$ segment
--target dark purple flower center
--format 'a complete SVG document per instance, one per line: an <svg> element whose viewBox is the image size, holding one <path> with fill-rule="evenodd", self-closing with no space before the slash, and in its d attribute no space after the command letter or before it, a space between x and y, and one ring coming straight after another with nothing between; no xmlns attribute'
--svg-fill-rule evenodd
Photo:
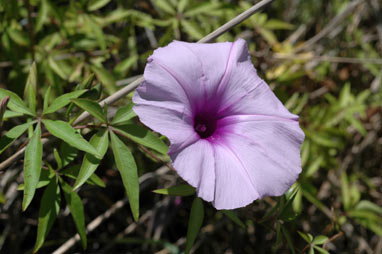
<svg viewBox="0 0 382 254"><path fill-rule="evenodd" d="M217 123L217 119L213 116L211 116L211 114L202 113L200 113L195 115L194 120L194 128L195 130L203 140L213 135L216 129Z"/></svg>

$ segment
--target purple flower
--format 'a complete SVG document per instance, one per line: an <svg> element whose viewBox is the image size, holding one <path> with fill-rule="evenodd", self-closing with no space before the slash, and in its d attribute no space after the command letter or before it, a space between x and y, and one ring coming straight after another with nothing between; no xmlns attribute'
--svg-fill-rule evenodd
<svg viewBox="0 0 382 254"><path fill-rule="evenodd" d="M197 189L197 195L203 199L210 202L218 209L232 209L245 206L257 199L270 195L275 196L282 195L296 180L301 171L300 146L304 139L304 134L299 126L298 116L291 114L276 97L265 82L258 75L250 60L245 40L240 39L232 43L197 44L175 41L163 48L159 48L149 58L144 74L145 81L137 88L133 100L135 104L134 110L145 125L167 137L171 142L169 155L178 174L191 185Z"/></svg>

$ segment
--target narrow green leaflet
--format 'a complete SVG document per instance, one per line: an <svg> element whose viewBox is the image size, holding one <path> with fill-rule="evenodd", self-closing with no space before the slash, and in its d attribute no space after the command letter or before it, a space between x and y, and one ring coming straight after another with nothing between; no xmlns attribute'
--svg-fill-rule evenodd
<svg viewBox="0 0 382 254"><path fill-rule="evenodd" d="M17 117L19 117L23 115L23 113L15 112L8 110L7 110L4 112L3 119L7 119Z"/></svg>
<svg viewBox="0 0 382 254"><path fill-rule="evenodd" d="M103 7L111 1L109 0L90 0L88 3L87 9L90 11L94 11Z"/></svg>
<svg viewBox="0 0 382 254"><path fill-rule="evenodd" d="M102 122L107 122L107 118L102 109L100 105L96 102L91 100L85 99L72 99L72 103L73 102L78 106L89 113L96 118Z"/></svg>
<svg viewBox="0 0 382 254"><path fill-rule="evenodd" d="M80 170L80 166L79 165L75 165L73 166L68 168L61 171L59 172L63 175L76 180L78 175L79 175ZM103 188L106 186L105 184L100 177L93 173L86 181L86 183L92 185L96 185Z"/></svg>
<svg viewBox="0 0 382 254"><path fill-rule="evenodd" d="M49 86L46 91L44 96L43 107L43 112L46 112L47 108L48 110L50 96L51 88L51 86Z"/></svg>
<svg viewBox="0 0 382 254"><path fill-rule="evenodd" d="M44 119L43 122L48 131L53 135L67 143L72 146L78 149L92 154L98 157L100 157L100 156L95 148L91 145L78 133L73 129L71 125L66 122L59 120L54 120L56 121Z"/></svg>
<svg viewBox="0 0 382 254"><path fill-rule="evenodd" d="M42 0L40 4L39 10L37 16L37 18L35 26L35 32L36 32L40 31L43 26L45 21L46 21L48 16L49 6L47 2L47 0Z"/></svg>
<svg viewBox="0 0 382 254"><path fill-rule="evenodd" d="M79 91L74 91L60 96L55 99L52 103L47 109L43 111L43 114L47 114L56 112L58 110L63 107L64 107L72 101L70 100L80 96L88 90L77 90Z"/></svg>
<svg viewBox="0 0 382 254"><path fill-rule="evenodd" d="M0 127L2 126L4 113L5 113L7 105L10 99L10 98L11 97L8 96L4 97L4 98L0 100Z"/></svg>
<svg viewBox="0 0 382 254"><path fill-rule="evenodd" d="M113 125L115 125L123 123L130 120L131 119L136 116L136 115L132 108L133 108L134 104L132 103L131 103L126 106L122 107L121 107L118 109L111 123Z"/></svg>
<svg viewBox="0 0 382 254"><path fill-rule="evenodd" d="M87 153L84 158L77 178L75 183L73 187L73 190L78 189L88 178L92 176L99 164L101 160L97 158L92 155ZM108 138L108 133L106 130L102 130L98 132L90 139L90 144L94 146L100 154L103 157L107 150L109 141Z"/></svg>
<svg viewBox="0 0 382 254"><path fill-rule="evenodd" d="M144 127L134 124L129 124L121 126L116 126L115 129L118 134L118 132L135 142L150 148L164 155L166 155L168 151L168 147L167 146L160 138L155 135L149 130Z"/></svg>
<svg viewBox="0 0 382 254"><path fill-rule="evenodd" d="M84 209L83 204L79 196L75 191L71 191L71 186L66 183L67 182L61 181L62 187L62 188L67 205L69 207L71 214L76 226L78 232L80 236L83 249L86 249L87 245L87 241L85 224Z"/></svg>
<svg viewBox="0 0 382 254"><path fill-rule="evenodd" d="M71 146L65 142L62 142L60 146L60 155L62 162L62 167L64 167L67 165L77 157L78 153L78 149L72 146Z"/></svg>
<svg viewBox="0 0 382 254"><path fill-rule="evenodd" d="M325 243L328 239L328 237L323 235L318 235L320 236L315 237L312 243L315 244L321 245Z"/></svg>
<svg viewBox="0 0 382 254"><path fill-rule="evenodd" d="M33 135L28 144L25 151L24 166L24 194L22 206L22 210L25 211L32 200L39 180L41 171L42 163L42 154L41 131L41 127L40 123L38 123L33 134Z"/></svg>
<svg viewBox="0 0 382 254"><path fill-rule="evenodd" d="M232 210L221 210L222 214L223 213L229 218L236 224L242 228L245 228L245 225L237 216Z"/></svg>
<svg viewBox="0 0 382 254"><path fill-rule="evenodd" d="M95 74L98 80L103 84L107 91L111 94L115 92L116 91L116 87L115 86L116 82L114 76L108 71L104 68L93 65L91 67L92 70Z"/></svg>
<svg viewBox="0 0 382 254"><path fill-rule="evenodd" d="M53 225L59 211L61 202L60 191L59 185L56 182L56 178L52 178L48 186L44 191L41 201L39 213L38 227L37 232L37 237L35 245L34 252L35 253L41 248L47 236Z"/></svg>
<svg viewBox="0 0 382 254"><path fill-rule="evenodd" d="M110 131L112 149L116 165L121 175L124 186L126 190L130 205L131 210L135 221L138 221L139 213L139 185L137 169L136 164L134 158L129 149L117 136L117 135Z"/></svg>
<svg viewBox="0 0 382 254"><path fill-rule="evenodd" d="M342 173L341 178L341 185L342 201L344 208L347 212L348 209L349 211L350 205L351 200L349 187L348 180L346 173Z"/></svg>
<svg viewBox="0 0 382 254"><path fill-rule="evenodd" d="M52 170L42 170L40 176L39 181L36 187L36 189L43 187L48 185L51 180L55 175L55 172ZM24 190L24 184L20 184L17 189L18 190Z"/></svg>
<svg viewBox="0 0 382 254"><path fill-rule="evenodd" d="M30 70L26 85L24 91L24 98L27 104L32 111L33 112L35 113L37 104L36 101L37 78L37 71L36 64L34 61L33 63Z"/></svg>
<svg viewBox="0 0 382 254"><path fill-rule="evenodd" d="M14 127L10 130L2 137L0 139L0 154L5 150L19 137L26 131L29 127L30 126L36 122L37 121L31 121Z"/></svg>
<svg viewBox="0 0 382 254"><path fill-rule="evenodd" d="M200 198L196 197L195 198L192 204L190 216L188 224L187 235L186 246L185 253L187 254L189 253L198 234L204 218L204 211L203 202Z"/></svg>
<svg viewBox="0 0 382 254"><path fill-rule="evenodd" d="M35 113L28 108L20 97L16 94L8 90L0 88L0 99L2 99L7 96L10 96L10 100L8 103L8 108L16 112L25 114L33 116L35 116Z"/></svg>
<svg viewBox="0 0 382 254"><path fill-rule="evenodd" d="M175 186L169 188L159 189L153 191L154 193L167 195L184 196L189 196L194 194L195 192L195 188L192 187L192 186L185 184L181 185Z"/></svg>

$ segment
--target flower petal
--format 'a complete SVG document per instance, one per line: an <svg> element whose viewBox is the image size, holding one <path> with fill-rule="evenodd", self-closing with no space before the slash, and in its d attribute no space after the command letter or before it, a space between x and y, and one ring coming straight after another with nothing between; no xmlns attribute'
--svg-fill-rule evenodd
<svg viewBox="0 0 382 254"><path fill-rule="evenodd" d="M176 152L169 154L173 162L174 167L177 171L180 176L191 185L197 189L197 195L205 200L210 202L214 199L215 181L215 163L213 149L211 145L208 141L202 139Z"/></svg>
<svg viewBox="0 0 382 254"><path fill-rule="evenodd" d="M254 200L259 198L259 195L255 189L247 170L247 165L243 164L241 160L237 155L237 152L228 145L221 143L215 143L214 145L216 165L215 197L213 204L216 209L233 209L246 206L254 201Z"/></svg>
<svg viewBox="0 0 382 254"><path fill-rule="evenodd" d="M246 167L250 178L253 183L256 190L261 197L266 196L278 196L284 194L296 180L301 170L300 147L304 139L304 134L299 127L298 122L277 120L270 120L264 121L250 121L233 124L226 127L225 144L235 151L238 157Z"/></svg>
<svg viewBox="0 0 382 254"><path fill-rule="evenodd" d="M186 140L190 140L190 138L197 139L198 137L193 128L190 117L183 112L181 112L182 109L174 107L174 109L162 107L155 105L154 106L142 104L136 104L133 108L135 112L139 117L140 121L151 128L151 129L168 137L171 143L175 146L181 146Z"/></svg>
<svg viewBox="0 0 382 254"><path fill-rule="evenodd" d="M209 100L214 97L218 86L221 83L230 76L231 60L235 48L233 43L227 43L201 44L174 41L167 46L156 50L149 60L158 65L165 70L177 80L179 84L187 94L190 102L197 106L202 102Z"/></svg>
<svg viewBox="0 0 382 254"><path fill-rule="evenodd" d="M219 110L219 116L222 117L230 115L247 114L255 114L277 116L293 119L297 119L295 115L291 114L282 104L274 94L269 87L257 74L256 70L251 62L247 47L244 41L240 40L235 42L235 53L232 60L233 64L231 75L226 85L221 90L222 104Z"/></svg>

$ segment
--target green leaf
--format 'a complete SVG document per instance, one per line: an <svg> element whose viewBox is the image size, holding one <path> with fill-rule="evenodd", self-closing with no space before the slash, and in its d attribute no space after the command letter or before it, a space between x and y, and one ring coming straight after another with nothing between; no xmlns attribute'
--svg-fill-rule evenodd
<svg viewBox="0 0 382 254"><path fill-rule="evenodd" d="M176 13L176 11L170 3L169 1L163 0L155 0L154 2L157 7L163 11L169 14L171 14L175 15Z"/></svg>
<svg viewBox="0 0 382 254"><path fill-rule="evenodd" d="M75 165L73 166L61 171L60 173L63 175L68 177L72 179L77 179L77 177L79 174L80 170L80 166L79 165ZM105 184L100 177L93 173L85 182L91 185L95 185L103 188L106 186Z"/></svg>
<svg viewBox="0 0 382 254"><path fill-rule="evenodd" d="M33 112L35 113L37 104L36 101L37 78L37 71L36 64L34 61L31 67L29 74L26 85L24 91L24 98L27 104L32 111Z"/></svg>
<svg viewBox="0 0 382 254"><path fill-rule="evenodd" d="M194 23L184 19L182 20L181 21L181 25L185 32L192 38L198 40L202 38L203 38L204 35L203 34L199 27Z"/></svg>
<svg viewBox="0 0 382 254"><path fill-rule="evenodd" d="M72 103L73 102L78 106L88 112L102 122L106 123L107 122L107 118L103 111L101 107L98 103L91 100L85 99L72 99Z"/></svg>
<svg viewBox="0 0 382 254"><path fill-rule="evenodd" d="M28 108L24 103L22 99L16 94L8 90L0 88L0 99L2 99L5 97L9 96L10 98L9 102L8 103L8 108L16 112L25 114L33 116L35 116L35 113Z"/></svg>
<svg viewBox="0 0 382 254"><path fill-rule="evenodd" d="M13 29L12 28L7 30L9 37L16 43L21 46L28 46L30 42L29 39L29 38L25 32L21 30Z"/></svg>
<svg viewBox="0 0 382 254"><path fill-rule="evenodd" d="M302 233L304 232L297 231L300 236L308 243L310 244L313 240L313 238L310 234Z"/></svg>
<svg viewBox="0 0 382 254"><path fill-rule="evenodd" d="M314 246L314 250L315 249L319 252L323 254L330 254L328 251L318 246Z"/></svg>
<svg viewBox="0 0 382 254"><path fill-rule="evenodd" d="M97 78L105 87L110 94L114 93L116 90L116 83L115 79L111 73L102 67L97 67L99 66L92 65L91 68L92 70L95 74Z"/></svg>
<svg viewBox="0 0 382 254"><path fill-rule="evenodd" d="M222 214L223 213L228 217L236 224L242 228L245 228L245 225L237 216L232 210L221 210Z"/></svg>
<svg viewBox="0 0 382 254"><path fill-rule="evenodd" d="M53 154L57 164L57 168L58 170L62 168L62 160L59 154L57 149L55 147L53 150Z"/></svg>
<svg viewBox="0 0 382 254"><path fill-rule="evenodd" d="M53 113L60 109L60 108L64 107L72 101L70 100L80 96L88 90L77 90L79 91L75 91L65 94L64 94L56 98L52 103L47 109L43 111L43 114L46 114Z"/></svg>
<svg viewBox="0 0 382 254"><path fill-rule="evenodd" d="M42 120L45 126L50 133L60 139L72 146L78 149L92 154L98 157L100 157L100 156L95 148L91 145L77 132L73 129L71 125L66 122L59 120L49 120L45 119L43 120Z"/></svg>
<svg viewBox="0 0 382 254"><path fill-rule="evenodd" d="M6 198L3 192L0 191L0 204L5 204L6 202Z"/></svg>
<svg viewBox="0 0 382 254"><path fill-rule="evenodd" d="M351 199L350 194L348 180L346 173L342 173L341 178L341 184L342 202L345 210L349 210L350 206Z"/></svg>
<svg viewBox="0 0 382 254"><path fill-rule="evenodd" d="M71 146L65 142L62 142L60 146L60 152L62 163L62 167L64 167L66 166L76 158L78 154L78 149L74 148L76 147Z"/></svg>
<svg viewBox="0 0 382 254"><path fill-rule="evenodd" d="M135 142L150 148L164 155L166 155L168 151L168 147L167 146L160 138L144 127L134 124L128 124L114 127L114 130L116 130L116 133L119 133L134 141Z"/></svg>
<svg viewBox="0 0 382 254"><path fill-rule="evenodd" d="M48 234L51 229L58 214L60 207L61 199L60 194L60 190L55 178L52 178L48 186L45 190L42 197L40 206L39 215L39 219L37 233L37 237L35 245L34 252L35 253L41 248Z"/></svg>
<svg viewBox="0 0 382 254"><path fill-rule="evenodd" d="M4 98L0 100L0 128L2 125L3 121L3 117L7 107L8 101L9 103L10 98L11 97L8 96L4 97Z"/></svg>
<svg viewBox="0 0 382 254"><path fill-rule="evenodd" d="M187 184L184 184L180 185L167 188L154 190L153 192L159 194L169 195L180 196L189 196L195 194L195 188Z"/></svg>
<svg viewBox="0 0 382 254"><path fill-rule="evenodd" d="M281 29L290 30L294 28L294 25L288 23L280 20L274 19L269 19L264 25L265 28L273 30L279 30Z"/></svg>
<svg viewBox="0 0 382 254"><path fill-rule="evenodd" d="M0 139L0 154L4 151L19 137L26 131L29 127L30 126L36 122L37 121L31 121L14 127L10 130L2 137Z"/></svg>
<svg viewBox="0 0 382 254"><path fill-rule="evenodd" d="M3 119L7 119L17 117L19 117L23 115L23 113L15 112L8 110L7 109L4 113Z"/></svg>
<svg viewBox="0 0 382 254"><path fill-rule="evenodd" d="M85 223L84 209L83 204L79 196L75 191L71 191L71 186L66 183L67 182L61 181L62 187L64 194L65 199L70 211L78 232L80 236L83 249L86 249L87 245L87 241Z"/></svg>
<svg viewBox="0 0 382 254"><path fill-rule="evenodd" d="M106 50L107 44L106 46L105 36L102 30L102 24L97 23L94 17L90 15L84 15L84 18L85 24L92 33L96 36L98 43L103 51Z"/></svg>
<svg viewBox="0 0 382 254"><path fill-rule="evenodd" d="M188 224L187 232L187 236L185 253L188 254L190 251L195 241L198 234L204 218L204 211L203 202L200 198L196 197L195 198L192 204L190 216Z"/></svg>
<svg viewBox="0 0 382 254"><path fill-rule="evenodd" d="M111 122L112 125L115 125L123 123L130 120L131 119L136 116L135 112L133 110L134 103L131 103L126 106L125 106L118 108L118 109Z"/></svg>
<svg viewBox="0 0 382 254"><path fill-rule="evenodd" d="M40 176L39 181L36 187L36 189L47 186L50 182L53 177L55 176L55 172L52 170L42 170ZM18 190L24 190L24 184L20 184L17 189Z"/></svg>
<svg viewBox="0 0 382 254"><path fill-rule="evenodd" d="M41 1L39 9L37 16L37 18L35 28L35 32L36 32L40 31L44 24L47 19L48 15L49 7L47 1L48 0L41 0Z"/></svg>
<svg viewBox="0 0 382 254"><path fill-rule="evenodd" d="M88 11L94 11L103 7L109 3L111 1L109 0L90 0L87 7Z"/></svg>
<svg viewBox="0 0 382 254"><path fill-rule="evenodd" d="M51 86L49 86L46 91L44 96L43 107L43 112L46 112L47 108L48 110L50 96L51 88Z"/></svg>
<svg viewBox="0 0 382 254"><path fill-rule="evenodd" d="M382 215L382 207L381 207L376 204L371 202L372 201L366 200L362 200L355 206L355 210L361 210L374 212L374 213Z"/></svg>
<svg viewBox="0 0 382 254"><path fill-rule="evenodd" d="M309 166L306 170L305 173L306 176L309 177L313 175L314 175L315 172L319 169L321 164L324 160L324 157L322 156L320 156L316 158L315 159Z"/></svg>
<svg viewBox="0 0 382 254"><path fill-rule="evenodd" d="M33 135L28 144L25 151L24 166L24 186L25 184L24 192L24 196L22 206L22 210L25 211L29 205L33 198L40 176L42 164L42 152L41 131L41 127L40 123L38 123L33 134Z"/></svg>
<svg viewBox="0 0 382 254"><path fill-rule="evenodd" d="M49 56L48 59L49 66L58 76L64 80L67 80L69 77L69 73L67 69L63 68L64 67L62 63L56 61L53 56Z"/></svg>
<svg viewBox="0 0 382 254"><path fill-rule="evenodd" d="M318 235L320 236L315 237L312 243L314 244L321 245L325 243L328 239L328 237L323 235Z"/></svg>
<svg viewBox="0 0 382 254"><path fill-rule="evenodd" d="M135 221L138 221L139 213L139 185L137 169L136 164L132 155L128 147L112 132L110 132L112 149L116 165L121 175L124 186L126 190L130 205L131 210Z"/></svg>
<svg viewBox="0 0 382 254"><path fill-rule="evenodd" d="M79 188L88 178L92 176L96 169L98 167L101 160L97 158L92 155L87 153L84 158L77 178L75 183L73 187L73 191ZM109 141L108 136L108 132L105 130L101 130L95 134L90 140L90 144L94 146L97 150L98 153L103 157L107 150Z"/></svg>
<svg viewBox="0 0 382 254"><path fill-rule="evenodd" d="M285 238L290 249L292 254L295 254L294 246L291 239L289 231L282 225L280 225L282 234L284 235L284 239Z"/></svg>

